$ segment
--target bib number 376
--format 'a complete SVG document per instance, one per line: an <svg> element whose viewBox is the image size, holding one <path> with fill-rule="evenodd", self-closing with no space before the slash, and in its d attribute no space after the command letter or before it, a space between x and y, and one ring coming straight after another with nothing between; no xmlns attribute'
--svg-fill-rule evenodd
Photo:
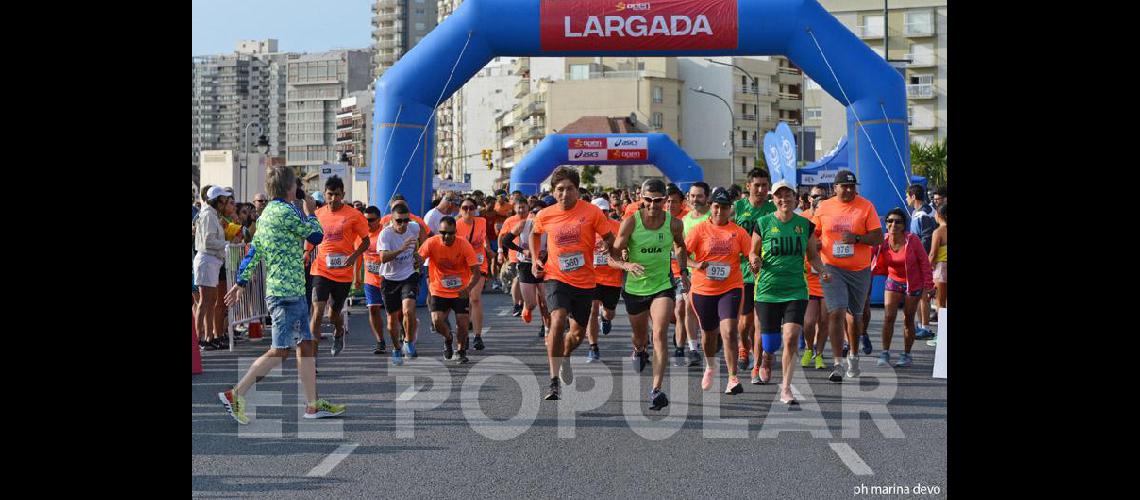
<svg viewBox="0 0 1140 500"><path fill-rule="evenodd" d="M851 244L837 243L833 243L833 256L836 258L846 258L850 257L854 255L854 246Z"/></svg>

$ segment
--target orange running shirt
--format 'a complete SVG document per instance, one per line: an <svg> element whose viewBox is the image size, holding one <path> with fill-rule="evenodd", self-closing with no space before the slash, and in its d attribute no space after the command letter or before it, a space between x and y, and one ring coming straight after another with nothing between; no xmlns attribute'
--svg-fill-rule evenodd
<svg viewBox="0 0 1140 500"><path fill-rule="evenodd" d="M516 227L524 221L519 215L509 217L505 220L502 229L499 234L501 235L513 232ZM518 263L518 252L514 250L504 249L508 254L509 262L514 263ZM521 246L521 243L518 237L516 237L514 243Z"/></svg>
<svg viewBox="0 0 1140 500"><path fill-rule="evenodd" d="M594 264L596 275L596 284L617 287L623 287L623 271L609 266L608 263L609 255L602 253L604 247L601 236L597 234L596 239L594 258ZM620 222L607 218L606 220L615 236L619 232L620 228Z"/></svg>
<svg viewBox="0 0 1140 500"><path fill-rule="evenodd" d="M385 227L381 224L375 232L370 233L370 243L363 255L363 259L365 264L365 284L380 287L382 283L382 276L379 275L380 270L381 258L377 251L380 233ZM359 238L355 244L359 245Z"/></svg>
<svg viewBox="0 0 1140 500"><path fill-rule="evenodd" d="M735 288L743 288L743 274L740 267L741 255L747 258L750 250L751 239L744 229L732 222L719 227L709 218L691 228L685 239L686 247L694 257L694 261L698 263L708 261L711 265L702 271L693 265L691 278L692 292L702 295L713 296L725 293ZM711 273L718 273L725 277L718 279L709 277Z"/></svg>
<svg viewBox="0 0 1140 500"><path fill-rule="evenodd" d="M533 234L548 234L546 251L548 256L544 266L546 280L556 280L575 287L587 289L594 288L596 283L594 260L594 247L597 235L604 235L613 232L601 210L596 206L579 199L572 210L564 210L559 203L545 208L536 215L534 225Z"/></svg>
<svg viewBox="0 0 1140 500"><path fill-rule="evenodd" d="M455 298L459 296L459 291L465 289L471 282L472 278L471 267L477 264L474 248L463 238L457 237L453 245L449 247L443 243L440 234L427 239L418 252L423 257L430 260L428 274L428 283L430 293L435 296L445 298Z"/></svg>
<svg viewBox="0 0 1140 500"><path fill-rule="evenodd" d="M850 245L853 249L853 253L845 257L836 257L834 253L836 249L845 249L842 239L845 231L857 235L864 235L883 226L872 203L865 198L857 195L850 203L843 203L838 196L822 201L816 210L811 222L816 225L815 234L822 242L821 258L824 263L851 271L860 271L870 266L872 257L872 249L870 245L860 243Z"/></svg>
<svg viewBox="0 0 1140 500"><path fill-rule="evenodd" d="M488 273L488 264L486 256L487 242L487 220L482 217L471 217L474 225L467 223L461 218L456 218L457 235L457 239L463 239L469 242L474 250L478 264L480 264L482 273Z"/></svg>
<svg viewBox="0 0 1140 500"><path fill-rule="evenodd" d="M623 220L631 216L639 210L640 210L642 204L641 200L636 202L628 203L625 208L622 218Z"/></svg>
<svg viewBox="0 0 1140 500"><path fill-rule="evenodd" d="M409 212L409 217L411 221L417 223L420 228L420 236L425 239L428 237L430 229L423 220L423 219ZM388 226L393 214L389 214L382 217L380 223L382 228Z"/></svg>
<svg viewBox="0 0 1140 500"><path fill-rule="evenodd" d="M354 269L352 263L347 261L347 267L329 268L329 261L338 258L342 261L356 249L356 242L369 234L367 220L361 212L350 205L344 205L335 212L327 205L316 210L316 215L324 233L324 238L318 246L312 265L311 272L312 276L320 276L339 283L352 283Z"/></svg>

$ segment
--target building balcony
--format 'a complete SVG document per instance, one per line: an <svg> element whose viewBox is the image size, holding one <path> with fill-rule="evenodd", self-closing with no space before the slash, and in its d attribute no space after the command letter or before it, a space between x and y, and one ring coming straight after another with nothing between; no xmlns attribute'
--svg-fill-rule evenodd
<svg viewBox="0 0 1140 500"><path fill-rule="evenodd" d="M401 19L401 13L397 10L388 10L382 11L373 16L373 22L378 23L397 21Z"/></svg>
<svg viewBox="0 0 1140 500"><path fill-rule="evenodd" d="M522 118L526 118L532 116L545 115L545 101L533 101L528 104L522 112L521 115Z"/></svg>
<svg viewBox="0 0 1140 500"><path fill-rule="evenodd" d="M381 50L392 49L399 47L399 42L394 39L382 39L376 42L375 46Z"/></svg>
<svg viewBox="0 0 1140 500"><path fill-rule="evenodd" d="M794 70L785 72L785 68L781 68L777 76L777 82L781 85L798 85L802 84L803 79L802 75Z"/></svg>
<svg viewBox="0 0 1140 500"><path fill-rule="evenodd" d="M544 127L540 126L533 126L523 130L519 137L519 141L522 142L533 139L541 139L544 135Z"/></svg>
<svg viewBox="0 0 1140 500"><path fill-rule="evenodd" d="M935 97L933 84L907 84L907 99L930 99Z"/></svg>
<svg viewBox="0 0 1140 500"><path fill-rule="evenodd" d="M753 140L742 140L738 147L742 149L751 149L757 147L757 141Z"/></svg>
<svg viewBox="0 0 1140 500"><path fill-rule="evenodd" d="M757 115L755 114L740 114L742 115L738 115L737 119L743 121L753 122L757 121Z"/></svg>
<svg viewBox="0 0 1140 500"><path fill-rule="evenodd" d="M530 78L521 78L519 82L515 86L515 98L520 98L526 95L530 92Z"/></svg>
<svg viewBox="0 0 1140 500"><path fill-rule="evenodd" d="M512 138L507 138L502 141L501 149L504 151L511 150L513 155L513 149L516 145L516 141ZM506 155L506 153L503 154Z"/></svg>
<svg viewBox="0 0 1140 500"><path fill-rule="evenodd" d="M884 31L883 26L874 27L861 25L856 27L855 33L859 38L864 40L873 39L880 39L884 38Z"/></svg>
<svg viewBox="0 0 1140 500"><path fill-rule="evenodd" d="M803 106L803 101L798 98L798 96L792 97L786 97L782 94L777 103L777 110L793 111L800 110Z"/></svg>
<svg viewBox="0 0 1140 500"><path fill-rule="evenodd" d="M530 69L530 57L521 57L516 60L513 68L514 74L518 75L521 74L526 74Z"/></svg>
<svg viewBox="0 0 1140 500"><path fill-rule="evenodd" d="M905 65L908 68L929 68L937 66L936 59L932 54L925 54L921 57L916 57L916 55L912 53L904 54L904 59L908 59L911 61Z"/></svg>

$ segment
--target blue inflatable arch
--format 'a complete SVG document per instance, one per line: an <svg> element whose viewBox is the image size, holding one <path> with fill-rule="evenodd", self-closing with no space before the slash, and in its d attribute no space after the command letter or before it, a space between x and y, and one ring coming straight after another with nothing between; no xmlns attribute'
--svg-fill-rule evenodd
<svg viewBox="0 0 1140 500"><path fill-rule="evenodd" d="M860 182L860 193L872 201L882 215L891 207L902 205L910 175L905 87L901 75L814 0L666 0L624 3L611 0L467 0L385 73L376 83L373 129L370 204L386 208L393 193L403 193L415 213L423 214L430 203L434 152L434 116L437 107L496 56L548 57L573 56L716 56L785 55L847 108L850 163Z"/></svg>
<svg viewBox="0 0 1140 500"><path fill-rule="evenodd" d="M656 133L640 134L553 134L545 137L511 171L510 191L520 190L525 195L537 194L539 185L560 165L654 165L684 192L694 183L703 180L703 169L666 134Z"/></svg>

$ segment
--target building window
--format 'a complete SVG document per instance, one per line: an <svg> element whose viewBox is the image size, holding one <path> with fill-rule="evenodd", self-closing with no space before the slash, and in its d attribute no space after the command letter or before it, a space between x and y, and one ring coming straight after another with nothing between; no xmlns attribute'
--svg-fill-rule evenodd
<svg viewBox="0 0 1140 500"><path fill-rule="evenodd" d="M652 116L652 125L655 129L659 129L663 128L663 114L660 112L654 112Z"/></svg>
<svg viewBox="0 0 1140 500"><path fill-rule="evenodd" d="M422 16L425 14L425 9L421 8L416 8L414 11L415 15Z"/></svg>
<svg viewBox="0 0 1140 500"><path fill-rule="evenodd" d="M933 80L933 75L929 74L923 74L921 75L917 75L911 76L910 81L911 84L919 85L924 84L931 84Z"/></svg>
<svg viewBox="0 0 1140 500"><path fill-rule="evenodd" d="M933 11L925 10L927 11L918 11L906 12L904 15L904 34L909 35L924 35L933 34L934 30L933 19Z"/></svg>
<svg viewBox="0 0 1140 500"><path fill-rule="evenodd" d="M863 18L862 36L867 37L881 37L884 35L885 29L884 17L881 15L868 15Z"/></svg>
<svg viewBox="0 0 1140 500"><path fill-rule="evenodd" d="M421 22L417 22L416 24L415 22L415 29L418 31L422 31L426 28L425 24Z"/></svg>
<svg viewBox="0 0 1140 500"><path fill-rule="evenodd" d="M805 118L810 120L811 119L820 119L822 116L822 111L820 107L809 107L805 109Z"/></svg>
<svg viewBox="0 0 1140 500"><path fill-rule="evenodd" d="M663 103L663 88L659 86L653 86L652 89L652 101L655 103Z"/></svg>
<svg viewBox="0 0 1140 500"><path fill-rule="evenodd" d="M934 65L935 61L934 50L933 44L929 43L916 43L911 46L911 50L909 56L913 65L920 66L927 66Z"/></svg>
<svg viewBox="0 0 1140 500"><path fill-rule="evenodd" d="M570 80L585 80L589 78L589 65L570 65Z"/></svg>

